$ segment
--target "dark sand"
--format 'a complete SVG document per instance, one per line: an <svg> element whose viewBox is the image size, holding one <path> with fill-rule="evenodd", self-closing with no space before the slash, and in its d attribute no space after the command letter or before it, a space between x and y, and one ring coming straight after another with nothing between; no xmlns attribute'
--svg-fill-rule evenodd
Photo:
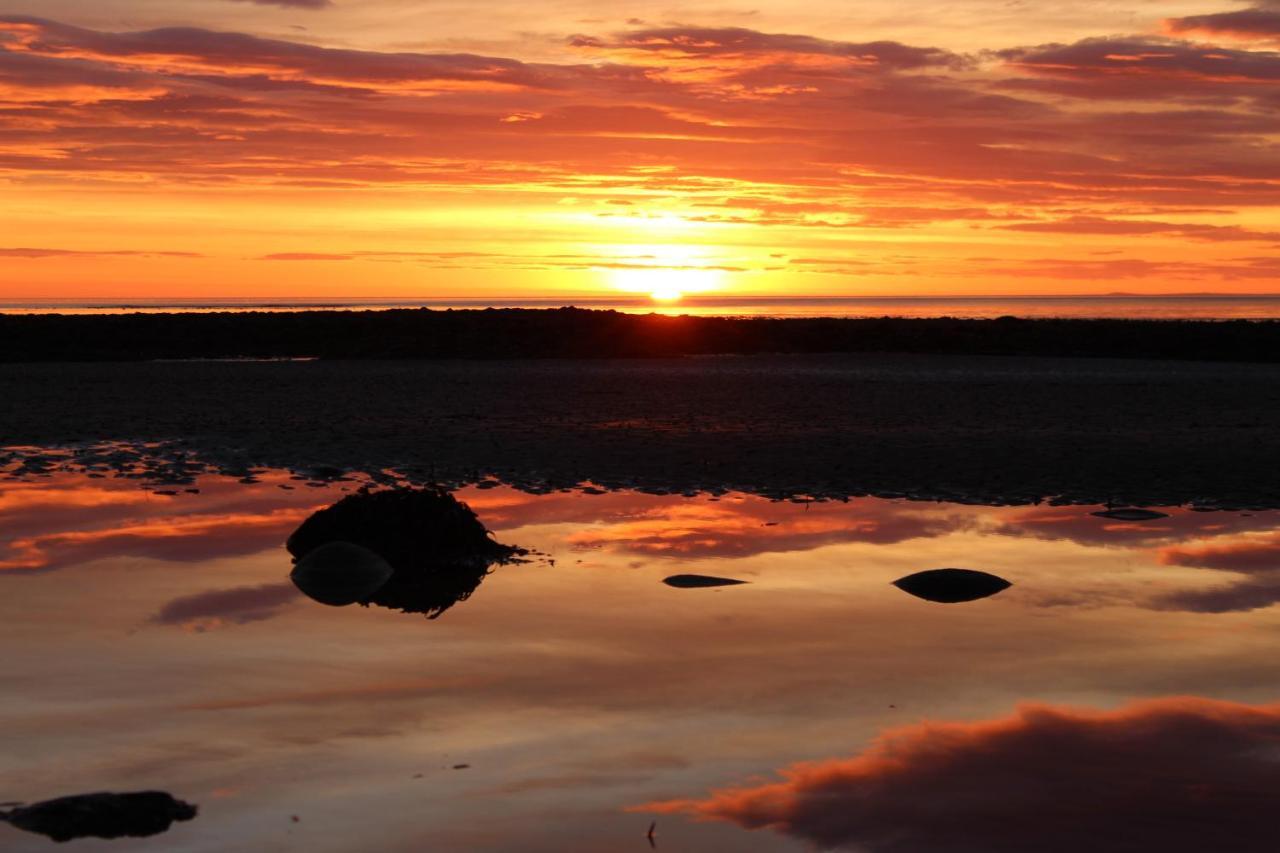
<svg viewBox="0 0 1280 853"><path fill-rule="evenodd" d="M29 364L0 366L0 445L88 445L108 440L172 442L145 460L154 481L179 481L205 464L240 475L259 465L288 467L315 477L392 468L415 480L455 485L495 477L535 491L593 483L673 492L736 489L776 496L844 497L863 494L998 503L1055 499L1073 502L1280 508L1280 367L1254 364L955 356L714 356L634 361L378 361L282 363L165 363ZM127 470L133 455L92 453L69 461ZM10 451L10 472L34 453Z"/></svg>

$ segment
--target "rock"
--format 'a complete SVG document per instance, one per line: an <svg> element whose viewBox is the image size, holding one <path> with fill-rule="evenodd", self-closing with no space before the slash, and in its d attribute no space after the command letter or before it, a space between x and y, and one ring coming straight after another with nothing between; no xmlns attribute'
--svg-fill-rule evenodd
<svg viewBox="0 0 1280 853"><path fill-rule="evenodd" d="M945 568L919 572L894 581L893 585L916 597L939 603L961 603L989 597L1009 588L1012 584L1003 578L981 571L953 568Z"/></svg>
<svg viewBox="0 0 1280 853"><path fill-rule="evenodd" d="M343 606L366 600L384 586L395 572L390 564L377 554L366 548L349 542L335 541L316 547L297 562L290 575L295 586L307 596L321 603L333 606Z"/></svg>
<svg viewBox="0 0 1280 853"><path fill-rule="evenodd" d="M422 613L433 619L475 591L492 566L517 559L526 551L496 542L471 509L441 487L417 489L405 488L358 492L312 515L290 536L285 546L302 564L316 549L339 542L369 551L389 565L391 573L380 586L353 600L408 612Z"/></svg>
<svg viewBox="0 0 1280 853"><path fill-rule="evenodd" d="M676 588L702 588L738 585L750 583L742 580L692 574L681 574L664 578L663 583Z"/></svg>
<svg viewBox="0 0 1280 853"><path fill-rule="evenodd" d="M166 792L144 791L120 794L103 792L62 797L0 812L0 818L17 828L46 836L59 843L80 838L115 839L125 837L147 837L167 831L175 821L188 821L196 816L198 807L176 799Z"/></svg>
<svg viewBox="0 0 1280 853"><path fill-rule="evenodd" d="M1093 516L1115 520L1130 521L1148 521L1169 518L1168 514L1152 510L1139 508L1116 508L1091 513Z"/></svg>

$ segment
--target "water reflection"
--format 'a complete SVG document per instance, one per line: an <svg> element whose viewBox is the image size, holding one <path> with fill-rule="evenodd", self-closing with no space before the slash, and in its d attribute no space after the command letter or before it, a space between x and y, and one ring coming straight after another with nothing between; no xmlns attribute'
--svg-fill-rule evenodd
<svg viewBox="0 0 1280 853"><path fill-rule="evenodd" d="M1133 704L1114 711L1095 711L1041 704L1023 705L1013 715L970 723L930 721L892 729L878 736L863 752L850 758L811 762L784 769L779 781L718 790L706 798L653 803L641 809L732 822L751 830L769 828L826 849L851 849L876 853L996 853L1106 851L1264 851L1280 845L1280 825L1270 804L1280 779L1280 705L1250 705L1193 698L1168 698Z"/></svg>
<svg viewBox="0 0 1280 853"><path fill-rule="evenodd" d="M998 849L999 837L1027 840L1032 822L1000 810L997 792L1023 795L1027 816L1049 807L1033 768L1056 765L1082 788L1087 765L1108 774L1125 797L1141 783L1102 750L1107 734L1135 744L1123 760L1138 763L1176 733L1190 784L1226 784L1194 744L1220 744L1247 804L1265 779L1251 761L1270 750L1249 714L1271 715L1280 676L1280 611L1269 598L1280 527L1276 514L1168 512L1169 517L1141 523L1091 516L1098 506L977 507L868 500L804 505L737 495L527 494L502 486L457 493L500 542L517 542L552 559L502 568L483 580L483 591L430 627L387 610L314 606L290 583L284 540L310 516L357 491L359 483L305 483L265 471L253 483L202 476L198 494L159 496L127 479L56 475L0 487L0 645L13 653L0 657L0 791L37 801L73 790L169 789L201 804L200 819L180 827L184 851L229 849L551 851L640 847L651 817L625 811L638 804L679 800L682 813L721 818L707 822L662 817L659 847L713 853L808 850L813 827L770 800L752 799L783 833L745 832L741 811L700 812L719 786L803 761L875 764L881 740L905 731L903 775L870 775L868 834L843 843L885 843L893 814L928 799L976 849ZM890 585L925 566L972 565L1014 585L978 605L926 606ZM1062 837L1106 851L1125 838L1148 839L1140 810L1101 805ZM672 590L662 580L681 574L748 581L719 593ZM1212 813L1164 793L1167 764L1157 755L1151 798L1212 824ZM0 848L37 853L49 842L0 824ZM950 770L922 771L924 732L933 731ZM966 849L933 842L940 822L903 837L902 849ZM128 842L129 850L171 850L176 833ZM974 800L973 825L961 815L964 773ZM1155 700L1122 712L1069 710L1119 707L1137 696ZM1049 732L1080 749L1055 757ZM1229 810L1222 814L1255 833L1260 822ZM781 787L779 801L804 795Z"/></svg>

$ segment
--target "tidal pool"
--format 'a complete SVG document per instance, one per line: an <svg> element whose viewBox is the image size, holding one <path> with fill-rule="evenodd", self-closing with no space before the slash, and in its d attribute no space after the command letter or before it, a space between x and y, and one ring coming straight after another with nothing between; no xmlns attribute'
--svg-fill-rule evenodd
<svg viewBox="0 0 1280 853"><path fill-rule="evenodd" d="M314 484L273 471L250 483L208 474L188 489L150 489L129 478L54 473L0 481L0 801L30 803L83 792L160 790L200 807L198 815L146 839L72 841L72 850L257 851L617 851L657 849L705 853L843 848L877 853L914 851L1271 849L1280 837L1267 818L1280 760L1280 514L1162 509L1169 517L1134 522L1096 516L1101 507L1037 505L996 508L869 499L819 503L772 502L761 497L567 492L532 495L505 486L457 491L500 541L535 551L531 561L495 567L469 597L432 619L373 606L326 607L291 585L285 539L305 518L357 487L352 481ZM981 599L946 605L911 596L893 582L928 569L978 570L1013 584ZM0 850L46 851L49 840L0 823ZM677 588L662 581L681 574L747 583Z"/></svg>

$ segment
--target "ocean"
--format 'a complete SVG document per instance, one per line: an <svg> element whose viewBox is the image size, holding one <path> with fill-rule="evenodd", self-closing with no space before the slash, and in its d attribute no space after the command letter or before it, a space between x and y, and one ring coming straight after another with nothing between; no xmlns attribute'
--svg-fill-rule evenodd
<svg viewBox="0 0 1280 853"><path fill-rule="evenodd" d="M927 317L989 318L1009 316L1028 318L1096 318L1249 320L1280 319L1280 294L1248 295L1222 294L1166 295L1114 294L1099 296L865 296L843 297L813 296L687 296L676 302L662 303L638 296L564 298L180 298L149 299L0 299L0 314L85 314L227 312L270 312L409 309L468 310L491 308L556 308L568 306L625 312L705 316L831 317Z"/></svg>

